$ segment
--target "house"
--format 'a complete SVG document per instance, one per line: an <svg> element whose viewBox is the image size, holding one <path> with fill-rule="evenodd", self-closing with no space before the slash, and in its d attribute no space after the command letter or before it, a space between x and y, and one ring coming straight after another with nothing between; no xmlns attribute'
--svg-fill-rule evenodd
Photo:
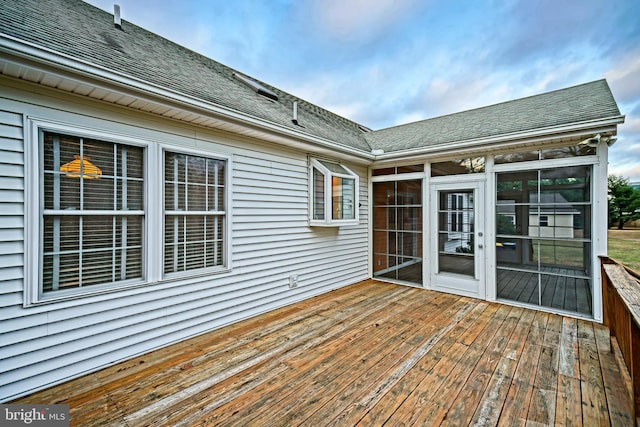
<svg viewBox="0 0 640 427"><path fill-rule="evenodd" d="M78 0L2 1L0 8L0 333L0 400L5 401L246 318L370 278L566 314L602 321L599 256L606 253L607 142L624 120L606 82L602 80L459 113L375 131L245 75ZM523 219L503 228L500 208L526 219L532 210L563 212L570 203L573 235L533 236ZM571 285L575 291L557 299L558 289ZM545 200L546 194L561 194L563 199Z"/></svg>
<svg viewBox="0 0 640 427"><path fill-rule="evenodd" d="M575 238L574 227L580 230L575 220L581 218L581 212L576 209L559 193L548 193L546 194L534 194L531 198L532 204L537 205L537 209L530 207L529 218L529 236L535 236L551 238L558 238L571 239Z"/></svg>
<svg viewBox="0 0 640 427"><path fill-rule="evenodd" d="M576 218L581 219L581 212L575 208L559 193L536 194L530 194L528 217L518 218L518 212L515 208L514 201L509 201L505 204L499 203L496 208L497 215L501 216L508 226L514 227L522 221L527 219L528 237L562 238L569 239L574 238L574 224ZM579 231L580 229L580 224L576 224Z"/></svg>

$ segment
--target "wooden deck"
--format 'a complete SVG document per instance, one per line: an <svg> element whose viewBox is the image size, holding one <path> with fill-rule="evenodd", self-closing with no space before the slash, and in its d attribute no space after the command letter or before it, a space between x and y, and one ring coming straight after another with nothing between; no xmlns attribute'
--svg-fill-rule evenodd
<svg viewBox="0 0 640 427"><path fill-rule="evenodd" d="M619 371L616 352L611 350L608 328L589 322L521 308L374 281L367 281L256 317L136 358L27 397L15 403L68 403L71 408L71 425L232 425L281 426L474 425L606 425L621 426L634 425L628 374Z"/></svg>

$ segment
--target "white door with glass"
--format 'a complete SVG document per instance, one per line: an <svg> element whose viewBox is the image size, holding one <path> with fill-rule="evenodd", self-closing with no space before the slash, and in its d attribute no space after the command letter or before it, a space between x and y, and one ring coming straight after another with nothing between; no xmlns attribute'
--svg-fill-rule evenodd
<svg viewBox="0 0 640 427"><path fill-rule="evenodd" d="M431 185L430 197L431 249L431 287L435 290L479 298L485 298L485 270L484 225L484 183L476 181L437 183Z"/></svg>

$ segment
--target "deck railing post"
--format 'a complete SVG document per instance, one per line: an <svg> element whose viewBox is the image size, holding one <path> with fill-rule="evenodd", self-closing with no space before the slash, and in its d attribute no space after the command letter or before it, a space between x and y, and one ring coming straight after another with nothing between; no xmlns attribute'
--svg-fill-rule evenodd
<svg viewBox="0 0 640 427"><path fill-rule="evenodd" d="M600 265L601 269L602 286L603 306L603 324L611 329L612 329L612 319L610 314L611 306L612 301L611 300L610 286L611 286L608 276L604 268L604 264L612 262L610 258L604 256L600 256L601 261Z"/></svg>
<svg viewBox="0 0 640 427"><path fill-rule="evenodd" d="M633 388L633 398L634 404L633 406L635 414L634 416L638 416L640 413L640 330L634 322L632 322L631 331L631 367L630 369ZM636 422L637 426L638 422Z"/></svg>
<svg viewBox="0 0 640 427"><path fill-rule="evenodd" d="M640 414L640 279L635 272L631 271L608 257L600 257L601 261L603 305L603 323L608 326L612 337L616 339L631 379L631 397L633 402L634 418ZM635 425L640 425L637 419Z"/></svg>

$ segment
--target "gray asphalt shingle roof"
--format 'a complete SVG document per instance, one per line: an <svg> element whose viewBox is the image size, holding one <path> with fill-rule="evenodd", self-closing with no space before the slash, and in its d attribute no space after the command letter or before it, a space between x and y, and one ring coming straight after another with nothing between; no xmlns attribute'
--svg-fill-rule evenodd
<svg viewBox="0 0 640 427"><path fill-rule="evenodd" d="M250 88L233 77L236 71L218 62L190 50L122 19L122 30L115 28L111 14L78 0L0 0L0 32L64 54L76 59L189 96L219 105L289 128L333 141L346 146L371 151L358 124L293 96L276 88L252 78L278 95L279 99L275 102L256 93ZM292 123L292 104L294 100L298 101L298 114L301 127Z"/></svg>
<svg viewBox="0 0 640 427"><path fill-rule="evenodd" d="M0 32L66 55L75 59L191 97L228 108L284 127L329 140L341 145L369 152L374 148L390 152L510 133L621 115L606 82L602 80L548 93L372 132L363 132L360 125L258 80L253 79L279 96L276 102L260 95L233 77L235 70L123 20L122 30L115 28L112 15L79 0L0 0ZM300 127L292 122L292 102L297 101Z"/></svg>
<svg viewBox="0 0 640 427"><path fill-rule="evenodd" d="M479 138L483 138L597 119L619 116L620 112L606 81L596 81L546 93L475 109L416 122L380 130L366 135L367 140L373 148L380 148L388 152L436 145Z"/></svg>

